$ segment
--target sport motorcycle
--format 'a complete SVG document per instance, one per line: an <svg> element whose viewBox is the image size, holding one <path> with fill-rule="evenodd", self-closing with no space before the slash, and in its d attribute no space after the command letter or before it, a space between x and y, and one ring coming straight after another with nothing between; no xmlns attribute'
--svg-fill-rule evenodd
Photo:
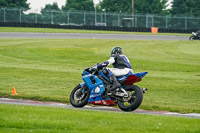
<svg viewBox="0 0 200 133"><path fill-rule="evenodd" d="M189 40L200 40L200 34L197 33L199 32L192 32L192 36L189 37Z"/></svg>
<svg viewBox="0 0 200 133"><path fill-rule="evenodd" d="M103 70L97 70L91 69L95 67L91 67L84 70L83 69L82 78L84 82L78 84L72 91L70 97L70 102L73 107L77 107L79 108L83 107L89 103L91 104L98 105L114 106L118 105L119 108L124 111L133 111L139 107L143 100L143 95L147 90L147 88L141 88L136 85L133 84L142 80L142 78L149 72L145 72L133 73L129 72L126 76L117 77L118 82L122 85L118 88L108 93L107 94L107 90L112 87L112 85L108 77L104 74Z"/></svg>

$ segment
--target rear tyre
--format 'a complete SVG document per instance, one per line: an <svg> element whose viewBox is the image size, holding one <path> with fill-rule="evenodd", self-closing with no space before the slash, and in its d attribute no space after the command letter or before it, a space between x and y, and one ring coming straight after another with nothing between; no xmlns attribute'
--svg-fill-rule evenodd
<svg viewBox="0 0 200 133"><path fill-rule="evenodd" d="M90 95L88 87L85 85L81 88L80 84L79 86L78 84L73 90L71 93L70 98L70 102L72 106L81 108L81 107L85 106L88 102L89 97Z"/></svg>
<svg viewBox="0 0 200 133"><path fill-rule="evenodd" d="M131 86L127 86L125 89L129 95L130 97L128 101L127 102L119 100L118 101L118 105L121 110L129 112L130 111L132 111L138 108L142 102L143 100L143 94L141 90L138 86L134 85L129 85Z"/></svg>

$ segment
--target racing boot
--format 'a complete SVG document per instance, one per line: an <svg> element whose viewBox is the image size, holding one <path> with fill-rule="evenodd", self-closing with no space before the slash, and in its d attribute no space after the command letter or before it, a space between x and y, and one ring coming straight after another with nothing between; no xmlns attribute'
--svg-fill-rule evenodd
<svg viewBox="0 0 200 133"><path fill-rule="evenodd" d="M112 87L107 90L106 94L108 95L112 94L112 91L120 87L121 87L121 85L117 80L117 79L113 74L110 78L111 83Z"/></svg>

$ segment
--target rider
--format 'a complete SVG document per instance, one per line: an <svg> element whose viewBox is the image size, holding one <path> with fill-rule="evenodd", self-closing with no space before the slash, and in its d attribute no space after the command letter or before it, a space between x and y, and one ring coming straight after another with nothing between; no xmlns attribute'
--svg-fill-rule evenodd
<svg viewBox="0 0 200 133"><path fill-rule="evenodd" d="M121 85L119 82L118 82L116 77L121 76L123 76L129 73L130 72L134 73L133 72L129 59L122 53L122 48L118 47L113 47L111 51L111 55L110 59L101 63L97 66L97 69L103 69L103 73L110 79L112 86L108 91L107 89L107 94L111 89L111 91L116 89L122 86ZM111 65L112 63L114 68L105 68L106 66Z"/></svg>
<svg viewBox="0 0 200 133"><path fill-rule="evenodd" d="M200 30L199 30L196 32L197 36L200 36Z"/></svg>

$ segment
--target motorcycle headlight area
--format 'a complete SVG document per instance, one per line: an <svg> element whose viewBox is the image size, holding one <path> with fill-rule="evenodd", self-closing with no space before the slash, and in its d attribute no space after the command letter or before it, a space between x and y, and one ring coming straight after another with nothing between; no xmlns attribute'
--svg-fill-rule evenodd
<svg viewBox="0 0 200 133"><path fill-rule="evenodd" d="M99 93L100 92L100 88L98 86L94 89L94 93Z"/></svg>

